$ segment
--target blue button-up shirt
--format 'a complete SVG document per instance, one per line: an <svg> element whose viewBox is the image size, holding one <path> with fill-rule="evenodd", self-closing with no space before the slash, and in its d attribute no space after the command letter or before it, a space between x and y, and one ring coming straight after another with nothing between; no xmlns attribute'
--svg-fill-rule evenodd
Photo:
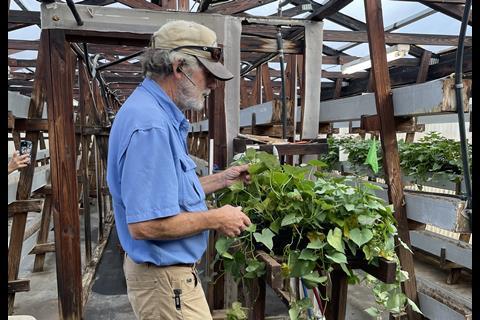
<svg viewBox="0 0 480 320"><path fill-rule="evenodd" d="M121 245L132 260L138 263L150 262L156 265L170 265L180 263L192 263L198 261L206 250L208 236L208 230L189 237L173 240L134 240L128 230L128 224L174 216L182 212L191 212L206 211L205 194L195 171L195 164L188 155L186 139L188 134L189 124L183 114L155 81L146 78L124 103L117 114L110 133L107 172L107 181L112 198L116 227Z"/></svg>

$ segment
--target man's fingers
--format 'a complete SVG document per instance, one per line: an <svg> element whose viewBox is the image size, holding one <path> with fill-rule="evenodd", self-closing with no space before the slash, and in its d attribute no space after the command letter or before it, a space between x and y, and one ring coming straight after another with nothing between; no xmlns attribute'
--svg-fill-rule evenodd
<svg viewBox="0 0 480 320"><path fill-rule="evenodd" d="M247 171L250 165L249 164L246 164L238 166L238 169L242 172Z"/></svg>

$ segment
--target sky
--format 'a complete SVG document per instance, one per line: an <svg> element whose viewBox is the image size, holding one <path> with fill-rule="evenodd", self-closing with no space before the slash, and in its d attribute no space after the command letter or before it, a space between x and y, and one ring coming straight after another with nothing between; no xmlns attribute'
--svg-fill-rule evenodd
<svg viewBox="0 0 480 320"><path fill-rule="evenodd" d="M410 33L440 34L451 35L458 35L460 30L461 22L438 12L409 25L396 30L393 32ZM416 2L402 1L382 0L383 18L384 26L388 26L405 18L429 8ZM360 0L353 0L350 4L339 11L358 20L365 22L365 16L364 1ZM39 39L40 33L39 27L35 26L29 27L9 32L9 39L35 40ZM275 1L266 5L247 11L248 14L263 16L277 12L278 2ZM360 57L369 55L368 44L364 43L345 51L345 52L351 55ZM40 11L40 3L35 0L20 0L29 10L36 11ZM10 56L21 59L33 59L37 56L35 51L24 51ZM349 30L326 19L324 21L324 29L331 30ZM441 46L421 46L433 52L442 51L451 47ZM342 42L329 42L325 41L324 44L334 48L339 48L347 43ZM332 71L338 71L340 66L331 65L323 68ZM12 0L10 9L20 10L20 7ZM125 7L124 5L116 3L108 6L115 7ZM472 30L469 25L467 28L467 36L471 36ZM190 8L196 9L196 4L190 0ZM323 3L329 0L317 0L314 2ZM282 8L287 9L292 7L290 4ZM271 67L277 68L276 64L271 64ZM78 2L81 0L76 0L73 2Z"/></svg>

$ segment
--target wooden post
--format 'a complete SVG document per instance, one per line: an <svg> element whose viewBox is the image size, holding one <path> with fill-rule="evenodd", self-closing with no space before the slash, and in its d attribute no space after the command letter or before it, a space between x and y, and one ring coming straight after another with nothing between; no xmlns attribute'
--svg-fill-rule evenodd
<svg viewBox="0 0 480 320"><path fill-rule="evenodd" d="M79 78L80 96L79 103L80 123L81 133L80 131L81 149L82 154L81 159L83 165L81 169L82 182L83 190L82 195L84 227L86 263L90 262L92 254L91 235L90 194L89 165L89 152L90 136L85 134L84 128L87 124L87 115L90 110L90 93L88 79L80 58L78 63L79 69Z"/></svg>
<svg viewBox="0 0 480 320"><path fill-rule="evenodd" d="M180 11L188 11L189 9L188 4L189 6L189 1L187 0L157 0L157 4L161 6L164 9ZM155 0L151 2L155 3Z"/></svg>
<svg viewBox="0 0 480 320"><path fill-rule="evenodd" d="M40 37L41 45L38 52L37 62L39 62L36 69L33 89L29 107L29 118L41 118L43 111L45 97L44 84L46 67L45 62L48 56L48 48L45 43L46 36L43 30ZM18 279L18 275L27 216L28 212L16 213L13 219L10 240L8 251L8 281L10 282ZM17 192L17 200L27 200L30 196L35 167L39 136L39 131L34 131L30 132L26 131L25 140L32 140L31 165L20 170L20 175ZM8 314L13 313L15 291L8 293ZM19 150L19 132L15 130L13 133L13 137L16 149Z"/></svg>
<svg viewBox="0 0 480 320"><path fill-rule="evenodd" d="M42 244L47 243L49 231L50 222L51 218L51 193L47 192L45 195L45 200L42 212L41 223L39 232L37 238L37 244ZM34 265L33 272L39 272L43 271L45 256L46 252L40 253L35 255ZM43 188L46 189L48 188Z"/></svg>
<svg viewBox="0 0 480 320"><path fill-rule="evenodd" d="M271 81L270 76L269 68L268 67L268 63L266 63L261 65L261 69L262 83L263 87L264 97L263 101L267 102L273 100L273 90Z"/></svg>
<svg viewBox="0 0 480 320"><path fill-rule="evenodd" d="M208 114L209 126L208 139L214 139L214 163L221 169L225 168L227 164L227 152L226 129L225 104L224 102L225 88L224 82L218 80L217 87L210 95L208 102L208 106L209 116ZM224 308L224 277L222 276L215 280L217 281L213 284L209 284L207 294L209 305L212 310ZM215 254L215 242L219 236L213 230L210 235L209 244L209 249L207 253L211 257L206 261L213 261ZM220 267L220 263L216 263L213 270L218 274L221 272ZM207 265L208 269L211 266Z"/></svg>
<svg viewBox="0 0 480 320"><path fill-rule="evenodd" d="M347 276L343 270L335 270L331 272L331 292L327 306L325 311L327 319L344 320L346 315L347 294L348 288Z"/></svg>
<svg viewBox="0 0 480 320"><path fill-rule="evenodd" d="M403 191L403 187L398 150L394 117L393 102L386 53L383 21L382 18L382 9L380 0L365 0L365 7L370 55L372 63L373 81L373 88L375 93L376 109L380 119L380 131L383 153L383 163L388 190L389 202L393 204L395 213L395 217L398 222L398 235L409 247L411 246ZM397 251L401 264L403 270L407 271L409 275L409 279L403 283L404 294L418 305L418 300L413 259L413 255L399 244L396 238L397 247ZM413 311L411 307L407 307L408 319L421 319L421 315Z"/></svg>
<svg viewBox="0 0 480 320"><path fill-rule="evenodd" d="M76 175L75 132L73 120L73 73L74 67L71 57L72 53L69 45L65 39L65 34L63 30L45 30L47 37L42 43L47 47L46 54L47 58L47 81L43 84L46 88L48 105L48 120L51 161L52 203L52 212L55 228L56 261L59 313L61 319L81 319L82 313L82 280L80 244L80 234Z"/></svg>
<svg viewBox="0 0 480 320"><path fill-rule="evenodd" d="M429 63L432 55L432 52L425 50L422 55L419 70L417 77L416 83L422 83L426 81L427 79L429 67ZM405 142L409 143L413 143L414 142L415 132L406 132Z"/></svg>

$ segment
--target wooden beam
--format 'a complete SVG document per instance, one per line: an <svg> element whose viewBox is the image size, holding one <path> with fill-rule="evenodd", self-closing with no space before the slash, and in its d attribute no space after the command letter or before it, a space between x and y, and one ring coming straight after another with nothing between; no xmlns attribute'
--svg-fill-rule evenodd
<svg viewBox="0 0 480 320"><path fill-rule="evenodd" d="M16 280L9 280L8 283L8 292L9 294L13 294L16 292L23 292L30 291L30 280L26 279L18 279Z"/></svg>
<svg viewBox="0 0 480 320"><path fill-rule="evenodd" d="M49 242L51 243L40 243L35 245L29 253L30 254L41 254L51 252L55 252L55 243L53 242Z"/></svg>
<svg viewBox="0 0 480 320"><path fill-rule="evenodd" d="M401 174L399 155L395 129L394 118L393 99L392 99L385 44L387 38L378 35L384 34L381 0L365 0L365 17L368 22L367 27L368 40L373 72L375 97L377 113L381 121L381 127L380 134L383 153L383 165L388 187L389 203L393 204L396 219L398 223L397 229L398 235L406 244L410 246L410 241ZM409 275L409 279L402 283L403 290L407 297L418 305L418 300L413 259L413 255L406 249L401 246L396 238L397 246L397 252L403 270L407 271ZM407 312L409 320L416 319L421 319L421 315L417 313L409 306Z"/></svg>
<svg viewBox="0 0 480 320"><path fill-rule="evenodd" d="M339 11L352 2L354 0L330 0L322 6L317 9L312 13L306 17L306 19L316 21L320 21L329 16Z"/></svg>
<svg viewBox="0 0 480 320"><path fill-rule="evenodd" d="M382 32L385 36L385 44L410 44L431 45L458 46L458 36L450 35L426 34L392 33ZM352 42L362 42L364 43L368 42L367 32L363 31L348 31L328 30L324 30L323 37L323 41ZM465 46L472 46L472 37L468 35L465 39Z"/></svg>
<svg viewBox="0 0 480 320"><path fill-rule="evenodd" d="M41 212L43 207L43 200L41 199L31 199L27 200L18 200L13 202L8 205L8 212L9 218L12 214L12 216L17 213L30 212Z"/></svg>
<svg viewBox="0 0 480 320"><path fill-rule="evenodd" d="M226 3L217 5L211 5L205 12L213 13L217 13L225 15L232 15L238 13L264 5L276 1L274 0L233 0Z"/></svg>
<svg viewBox="0 0 480 320"><path fill-rule="evenodd" d="M460 21L463 19L464 6L459 5L455 4L443 3L435 3L430 1L420 0L418 2L435 10L453 18ZM472 25L472 13L471 11L468 20L468 25Z"/></svg>
<svg viewBox="0 0 480 320"><path fill-rule="evenodd" d="M390 70L391 86L400 86L415 83L419 72L419 66L413 67L406 66L401 68L391 68ZM440 63L429 65L427 80L434 80L448 76L454 72L455 61L455 57L451 58L440 59ZM342 88L342 96L348 96L355 95L364 92L366 84L368 80L362 79L355 79L350 81L348 86ZM463 68L464 74L472 71L472 47L465 48ZM328 89L326 90L322 90L321 100L333 99L333 90Z"/></svg>
<svg viewBox="0 0 480 320"><path fill-rule="evenodd" d="M13 10L9 10L8 18L8 22L10 23L25 24L30 25L35 24L40 25L40 12L34 11Z"/></svg>
<svg viewBox="0 0 480 320"><path fill-rule="evenodd" d="M73 149L76 144L73 120L72 94L74 65L72 59L72 53L69 45L65 39L65 32L61 30L45 30L47 37L43 43L48 47L47 54L48 59L47 68L47 81L43 84L47 92L49 129L49 146L51 158L52 212L55 227L56 263L59 310L60 316L65 319L81 319L82 313L82 296L80 238L76 170L76 155Z"/></svg>
<svg viewBox="0 0 480 320"><path fill-rule="evenodd" d="M429 67L430 61L432 55L431 51L425 50L423 55L422 56L420 64L419 71L416 82L418 83L422 83L426 81L428 74Z"/></svg>

